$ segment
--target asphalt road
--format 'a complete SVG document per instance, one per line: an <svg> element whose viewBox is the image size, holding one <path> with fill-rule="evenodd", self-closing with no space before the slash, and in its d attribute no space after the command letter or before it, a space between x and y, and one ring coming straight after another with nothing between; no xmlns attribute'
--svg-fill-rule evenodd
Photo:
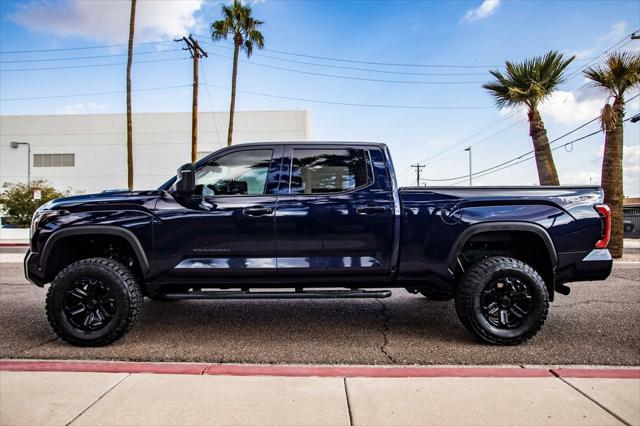
<svg viewBox="0 0 640 426"><path fill-rule="evenodd" d="M21 264L0 262L0 358L38 358L224 362L237 363L324 363L351 364L543 364L550 365L565 364L640 365L640 267L616 266L612 275L606 282L572 284L572 294L567 297L557 294L546 323L539 335L527 344L515 347L490 347L477 342L459 325L452 302L431 302L400 289L394 290L391 298L382 300L182 301L169 303L146 301L142 320L126 337L105 348L77 348L60 341L50 329L44 314L45 290L28 284L23 277Z"/></svg>

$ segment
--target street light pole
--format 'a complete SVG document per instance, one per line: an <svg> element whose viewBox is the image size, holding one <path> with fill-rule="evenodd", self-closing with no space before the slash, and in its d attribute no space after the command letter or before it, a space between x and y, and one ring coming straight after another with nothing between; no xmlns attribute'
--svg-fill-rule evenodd
<svg viewBox="0 0 640 426"><path fill-rule="evenodd" d="M22 142L12 141L10 144L11 148L16 149L18 149L20 145L26 145L28 150L28 155L27 174L27 180L28 186L30 189L31 175L31 148L30 143L26 142Z"/></svg>
<svg viewBox="0 0 640 426"><path fill-rule="evenodd" d="M472 149L473 148L469 147L464 150L469 152L469 185L472 186Z"/></svg>

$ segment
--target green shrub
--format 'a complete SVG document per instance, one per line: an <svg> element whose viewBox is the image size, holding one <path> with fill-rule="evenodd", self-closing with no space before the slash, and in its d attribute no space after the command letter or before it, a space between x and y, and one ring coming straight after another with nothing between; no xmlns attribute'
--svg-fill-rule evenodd
<svg viewBox="0 0 640 426"><path fill-rule="evenodd" d="M32 181L30 185L23 183L4 183L0 195L0 204L5 212L10 216L9 220L11 224L19 226L29 226L32 217L36 209L43 204L51 200L69 195L69 191L60 192L51 186L47 181L43 180ZM33 200L34 190L41 190L41 200Z"/></svg>

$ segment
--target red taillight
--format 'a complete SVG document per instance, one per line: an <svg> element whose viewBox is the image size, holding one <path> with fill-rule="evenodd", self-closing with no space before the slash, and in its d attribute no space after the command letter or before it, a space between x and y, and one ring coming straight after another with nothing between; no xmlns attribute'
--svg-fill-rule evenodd
<svg viewBox="0 0 640 426"><path fill-rule="evenodd" d="M596 242L595 248L602 249L606 248L610 240L611 230L611 211L608 205L604 204L600 204L595 206L595 208L601 217L602 222L602 226L601 239Z"/></svg>

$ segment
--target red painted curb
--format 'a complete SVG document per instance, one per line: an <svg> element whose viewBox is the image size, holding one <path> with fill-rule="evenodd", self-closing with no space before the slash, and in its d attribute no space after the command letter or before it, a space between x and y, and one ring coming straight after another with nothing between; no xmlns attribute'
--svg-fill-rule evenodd
<svg viewBox="0 0 640 426"><path fill-rule="evenodd" d="M204 374L209 375L256 376L312 377L360 377L379 378L464 377L554 377L547 369L499 368L483 368L471 367L467 368L427 367L338 367L316 366L262 366L250 365L246 366L240 365L210 365L205 369Z"/></svg>
<svg viewBox="0 0 640 426"><path fill-rule="evenodd" d="M118 373L146 373L169 374L181 374L202 375L208 364L158 363L122 362L99 362L55 361L0 361L0 370L9 371L39 371L62 372L95 372Z"/></svg>
<svg viewBox="0 0 640 426"><path fill-rule="evenodd" d="M5 360L0 362L0 370L33 372L38 371L63 372L143 373L170 374L248 376L303 377L348 377L393 378L463 377L490 378L539 378L556 376L566 378L621 378L640 379L640 369L623 368L597 369L562 368L549 370L544 368L482 367L397 367L301 366L259 365L201 364L195 363L173 363L78 361L33 361Z"/></svg>
<svg viewBox="0 0 640 426"><path fill-rule="evenodd" d="M29 247L29 243L4 243L0 242L0 247Z"/></svg>
<svg viewBox="0 0 640 426"><path fill-rule="evenodd" d="M566 368L561 368L557 369L552 369L551 372L558 377L567 378L603 378L626 379L640 379L640 369L625 369L621 368L601 369L588 369Z"/></svg>

